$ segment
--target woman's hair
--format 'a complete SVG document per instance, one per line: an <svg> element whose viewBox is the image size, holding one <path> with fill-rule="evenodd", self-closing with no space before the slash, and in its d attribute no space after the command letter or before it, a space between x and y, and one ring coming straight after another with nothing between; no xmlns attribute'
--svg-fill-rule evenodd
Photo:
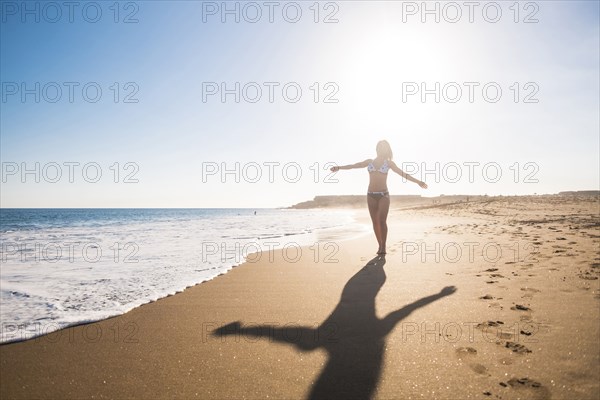
<svg viewBox="0 0 600 400"><path fill-rule="evenodd" d="M392 160L393 156L393 153L389 144L386 140L382 140L377 143L376 150L378 157L381 157L388 160Z"/></svg>

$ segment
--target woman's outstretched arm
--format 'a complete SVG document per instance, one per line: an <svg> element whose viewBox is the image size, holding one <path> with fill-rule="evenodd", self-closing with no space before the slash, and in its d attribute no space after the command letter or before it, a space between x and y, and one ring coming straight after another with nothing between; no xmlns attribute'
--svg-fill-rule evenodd
<svg viewBox="0 0 600 400"><path fill-rule="evenodd" d="M425 189L428 187L426 183L419 180L406 173L399 168L394 162L390 161L389 164L391 169L398 174L409 181L416 183L421 187Z"/></svg>
<svg viewBox="0 0 600 400"><path fill-rule="evenodd" d="M371 159L367 159L367 160L353 164L349 165L339 166L335 166L330 169L332 172L336 172L343 169L345 170L349 169L362 168L367 167L370 162L372 161Z"/></svg>

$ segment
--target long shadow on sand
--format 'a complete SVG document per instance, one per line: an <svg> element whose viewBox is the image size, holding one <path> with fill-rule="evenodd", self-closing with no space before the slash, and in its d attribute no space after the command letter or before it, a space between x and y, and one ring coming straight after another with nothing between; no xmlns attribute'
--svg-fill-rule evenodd
<svg viewBox="0 0 600 400"><path fill-rule="evenodd" d="M370 399L374 393L380 377L383 361L386 337L398 323L417 309L456 292L454 287L445 287L439 293L422 298L397 310L390 313L382 319L377 317L375 307L375 298L387 278L384 271L385 257L377 257L369 262L347 282L343 290L340 301L329 317L317 328L302 326L290 326L280 327L265 325L242 327L238 321L214 330L213 335L245 335L255 337L265 337L275 341L287 343L302 351L309 351L321 348L325 349L329 355L327 363L311 390L309 399Z"/></svg>

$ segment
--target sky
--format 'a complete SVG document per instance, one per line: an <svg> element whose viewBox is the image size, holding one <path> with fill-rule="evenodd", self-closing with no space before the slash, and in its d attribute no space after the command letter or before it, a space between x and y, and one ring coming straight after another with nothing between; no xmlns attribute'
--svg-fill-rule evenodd
<svg viewBox="0 0 600 400"><path fill-rule="evenodd" d="M405 2L377 1L295 2L105 1L72 3L1 1L0 74L2 88L0 108L1 207L281 207L312 199L315 195L365 194L368 182L368 171L358 169L329 173L329 166L351 164L374 157L378 140L389 140L398 167L429 184L427 191L395 174L388 177L390 194L431 196L457 194L519 195L600 189L600 126L599 1L477 2Z"/></svg>

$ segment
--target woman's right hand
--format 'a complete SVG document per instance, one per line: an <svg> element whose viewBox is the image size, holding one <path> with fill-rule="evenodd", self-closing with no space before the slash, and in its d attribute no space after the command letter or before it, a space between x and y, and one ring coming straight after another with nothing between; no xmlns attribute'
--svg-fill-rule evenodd
<svg viewBox="0 0 600 400"><path fill-rule="evenodd" d="M339 166L335 166L330 168L331 172L336 172L340 170L340 167Z"/></svg>
<svg viewBox="0 0 600 400"><path fill-rule="evenodd" d="M450 295L456 292L457 290L455 286L446 286L448 287L444 287L440 292L440 294L445 295L443 296Z"/></svg>

